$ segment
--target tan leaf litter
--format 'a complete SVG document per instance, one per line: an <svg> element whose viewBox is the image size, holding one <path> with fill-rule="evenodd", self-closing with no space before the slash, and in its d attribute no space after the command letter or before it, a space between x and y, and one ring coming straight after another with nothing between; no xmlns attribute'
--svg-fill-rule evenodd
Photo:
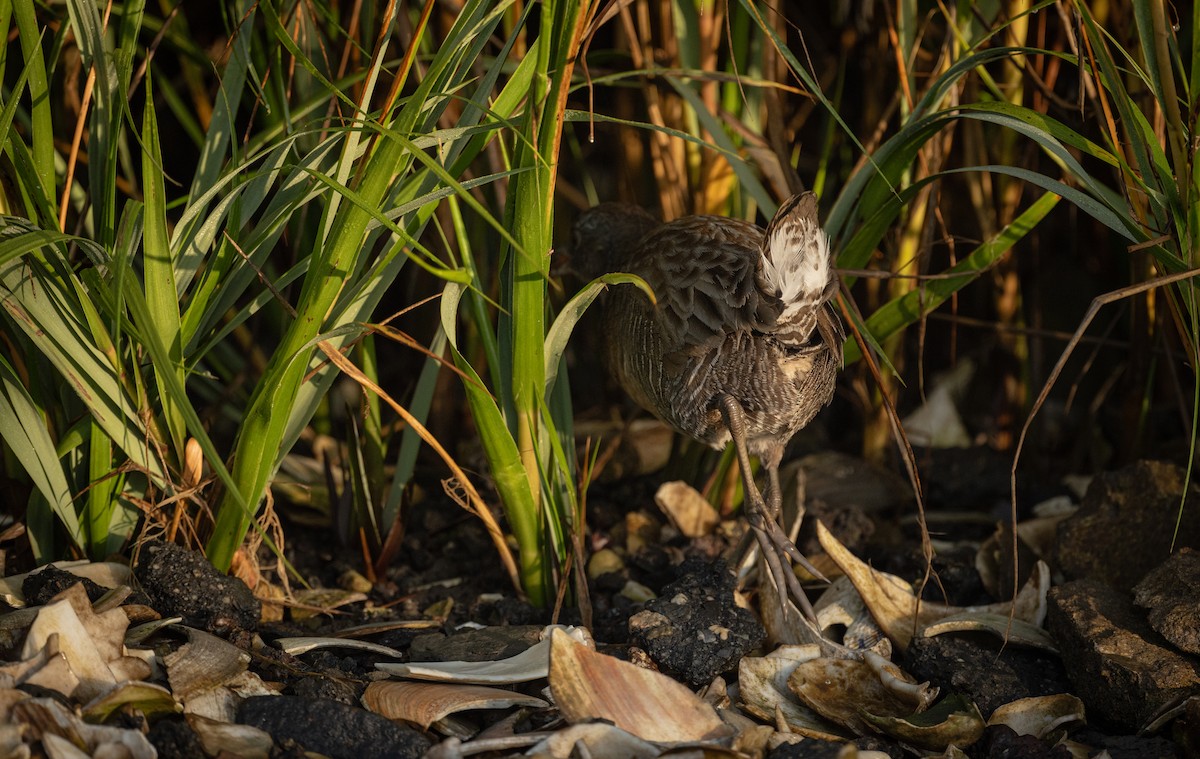
<svg viewBox="0 0 1200 759"><path fill-rule="evenodd" d="M937 689L917 682L892 663L868 652L861 660L820 658L798 664L788 679L788 687L808 706L823 717L860 735L878 732L865 718L864 714L887 717L903 717L925 710L937 695Z"/></svg>
<svg viewBox="0 0 1200 759"><path fill-rule="evenodd" d="M716 509L694 488L682 481L672 481L661 484L655 495L655 502L667 516L671 522L685 537L692 538L703 537L712 533L720 523L720 516Z"/></svg>
<svg viewBox="0 0 1200 759"><path fill-rule="evenodd" d="M175 651L166 655L163 660L172 692L182 702L185 714L196 714L218 721L233 722L237 706L246 697L257 695L278 695L267 687L256 674L248 671L250 656L237 647L209 633L191 628L183 628L187 632L188 642Z"/></svg>
<svg viewBox="0 0 1200 759"><path fill-rule="evenodd" d="M124 645L124 635L128 625L128 616L119 608L96 615L80 583L61 592L53 602L41 607L27 634L21 655L22 660L32 659L54 639L59 653L65 658L78 682L67 696L80 701L88 701L110 690L119 683L147 678L151 673L151 668L143 659L128 655Z"/></svg>
<svg viewBox="0 0 1200 759"><path fill-rule="evenodd" d="M8 733L3 738L9 749L7 756L31 756L30 747L40 742L45 755L51 759L83 757L123 757L127 759L154 759L157 755L154 748L143 734L137 730L89 724L52 698L32 698L19 691L4 691L0 697L0 724L18 726L17 734Z"/></svg>
<svg viewBox="0 0 1200 759"><path fill-rule="evenodd" d="M185 719L196 734L206 754L210 756L234 756L243 759L268 759L274 746L273 739L269 733L251 726L211 719L198 714L186 714Z"/></svg>
<svg viewBox="0 0 1200 759"><path fill-rule="evenodd" d="M846 575L837 577L813 607L817 617L817 625L827 636L836 626L845 629L840 639L843 645L855 651L870 650L885 658L891 658L892 644L871 615L858 591Z"/></svg>
<svg viewBox="0 0 1200 759"><path fill-rule="evenodd" d="M572 759L579 756L586 756L592 759L653 759L663 754L663 749L653 743L637 737L613 725L602 723L586 723L570 726L549 735L530 749L527 755L552 759Z"/></svg>
<svg viewBox="0 0 1200 759"><path fill-rule="evenodd" d="M274 644L284 652L294 655L299 655L319 649L330 648L340 648L357 650L387 656L402 657L403 653L393 648L373 642L348 638L330 637L290 637L277 639Z"/></svg>
<svg viewBox="0 0 1200 759"><path fill-rule="evenodd" d="M1031 735L1038 738L1042 738L1054 730L1067 724L1086 721L1084 705L1080 699L1070 694L1056 694L1047 696L1023 698L1001 706L994 711L986 724L990 725L1002 724L1012 728L1018 735Z"/></svg>
<svg viewBox="0 0 1200 759"><path fill-rule="evenodd" d="M181 707L170 691L159 685L146 682L137 681L123 683L107 693L100 696L82 707L81 714L89 722L95 724L106 722L113 713L125 707L129 707L150 719L166 714L171 714L181 711Z"/></svg>
<svg viewBox="0 0 1200 759"><path fill-rule="evenodd" d="M812 644L795 646L781 646L764 657L743 657L739 663L738 678L740 704L746 712L766 722L776 724L777 728L812 738L830 741L844 740L852 734L842 730L799 701L788 685L788 678L798 665L820 658L820 648Z"/></svg>
<svg viewBox="0 0 1200 759"><path fill-rule="evenodd" d="M392 720L403 720L417 724L426 730L431 725L449 715L464 711L483 709L502 709L518 706L544 708L550 705L544 700L512 691L486 686L420 682L380 681L369 684L362 697L362 702L370 710Z"/></svg>
<svg viewBox="0 0 1200 759"><path fill-rule="evenodd" d="M1057 654L1057 648L1053 638L1044 628L1035 626L1023 620L999 614L977 611L973 611L949 616L925 627L920 634L925 637L932 637L949 632L987 632L1008 643L1040 649Z"/></svg>
<svg viewBox="0 0 1200 759"><path fill-rule="evenodd" d="M597 652L575 640L561 629L551 632L550 689L556 704L568 722L577 723L598 720L605 720L640 738L651 741L678 742L720 739L733 732L720 718L715 709L683 685L666 676Z"/></svg>
<svg viewBox="0 0 1200 759"><path fill-rule="evenodd" d="M976 742L983 734L985 724L975 704L959 696L953 696L945 699L929 710L908 717L876 715L864 709L862 717L879 731L907 745L927 751L944 752L950 747L966 747Z"/></svg>
<svg viewBox="0 0 1200 759"><path fill-rule="evenodd" d="M1015 617L1039 627L1044 619L1046 606L1046 594L1049 588L1049 570L1045 563L1039 561L1033 575L1022 589L1015 603L1007 602L975 607L954 607L923 600L919 602L909 583L898 577L874 569L857 558L836 539L819 521L817 527L818 538L822 546L854 584L879 626L901 651L905 650L914 635L927 626L943 618L965 612L981 612L1006 615L1012 612Z"/></svg>
<svg viewBox="0 0 1200 759"><path fill-rule="evenodd" d="M399 677L429 681L484 684L513 684L547 677L549 671L550 635L552 631L560 631L582 644L593 645L590 635L584 628L551 625L543 631L541 641L517 655L502 660L482 662L424 662L407 664L383 662L375 665L377 669Z"/></svg>

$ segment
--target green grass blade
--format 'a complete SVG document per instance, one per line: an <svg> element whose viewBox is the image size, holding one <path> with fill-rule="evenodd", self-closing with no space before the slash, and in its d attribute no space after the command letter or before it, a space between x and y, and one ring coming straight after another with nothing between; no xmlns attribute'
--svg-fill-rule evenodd
<svg viewBox="0 0 1200 759"><path fill-rule="evenodd" d="M61 464L41 411L9 362L0 355L0 436L21 465L62 526L72 544L79 548L86 547L85 538L76 514L70 486Z"/></svg>
<svg viewBox="0 0 1200 759"><path fill-rule="evenodd" d="M142 147L144 210L143 243L143 273L146 303L150 319L142 328L155 331L168 350L167 363L153 365L160 387L165 387L161 374L174 371L181 386L185 383L181 339L180 295L177 289L174 259L169 241L166 214L166 193L157 120L151 97L151 78L148 73L145 84L148 99L143 114ZM176 399L167 394L160 394L162 412L176 457L182 460L186 436L186 425Z"/></svg>
<svg viewBox="0 0 1200 759"><path fill-rule="evenodd" d="M55 197L55 151L53 142L52 107L45 62L42 56L42 32L38 30L33 0L12 0L12 8L28 75L28 87L31 100L32 138L31 159L37 181L34 186L25 188L36 193L52 205ZM51 223L51 219L32 219L46 227Z"/></svg>
<svg viewBox="0 0 1200 759"><path fill-rule="evenodd" d="M777 204L764 187L756 174L739 154L735 145L717 116L709 111L700 96L693 88L673 77L667 76L666 80L689 105L701 124L726 157L739 182L743 191L750 195L768 217L774 214Z"/></svg>
<svg viewBox="0 0 1200 759"><path fill-rule="evenodd" d="M92 232L94 239L102 245L110 244L114 238L116 226L116 168L118 144L116 129L119 123L122 104L116 103L117 81L110 50L106 44L98 5L90 0L68 0L66 4L71 23L83 60L84 70L93 69L95 76L93 91L93 108L89 122L89 179L92 214Z"/></svg>
<svg viewBox="0 0 1200 759"><path fill-rule="evenodd" d="M1047 191L991 239L978 247L944 274L961 276L933 279L924 283L919 291L914 290L888 302L868 317L865 324L866 329L876 341L881 342L909 325L913 324L940 306L954 293L977 279L1034 229L1059 202L1059 196ZM862 357L857 342L848 341L845 346L845 362L852 363Z"/></svg>
<svg viewBox="0 0 1200 759"><path fill-rule="evenodd" d="M87 469L88 485L85 493L83 518L88 539L88 554L97 558L106 557L111 550L119 550L126 536L111 535L109 529L119 505L119 494L123 485L124 475L116 468L111 441L106 437L102 428L93 421L89 437Z"/></svg>
<svg viewBox="0 0 1200 759"><path fill-rule="evenodd" d="M410 427L406 427L402 437L394 468L392 480L383 509L382 523L389 526L396 521L405 487L411 482L421 444L420 436ZM425 360L408 407L410 412L420 420L425 420L428 416L436 389L436 381L442 367L442 360L429 357ZM432 354L439 357L444 355L447 344L446 332L440 327L430 344L429 349Z"/></svg>
<svg viewBox="0 0 1200 759"><path fill-rule="evenodd" d="M330 369L306 389L301 387L311 362L311 341L320 333L332 308L339 302L348 272L363 271L373 238L367 234L370 223L376 220L371 211L383 207L397 176L406 178L415 158L406 139L377 138L365 156L345 152L339 158L344 164L330 176L351 175L343 169L352 161L356 180L351 187L358 202L341 205L335 214L325 212L320 228L329 232L317 241L302 285L295 319L291 322L253 394L241 428L234 458L234 477L240 491L255 508L261 502L269 480L302 418L314 406L300 397L312 397L312 390L332 377ZM487 3L469 2L459 14L449 39L467 33L482 34L485 39L465 38L462 45L443 44L414 95L403 101L397 112L384 114L378 121L380 129L394 129L399 137L423 121L434 123L444 108L444 97L434 97L434 86L445 76L468 69L470 61L460 58L465 48L484 45L490 30L486 18L499 19ZM207 555L217 567L226 567L248 528L249 514L234 503L222 502ZM289 45L276 18L269 22L275 36L285 47ZM377 66L382 57L382 51L372 59Z"/></svg>
<svg viewBox="0 0 1200 759"><path fill-rule="evenodd" d="M161 477L163 472L160 462L145 448L148 432L135 405L130 401L109 359L97 348L76 295L84 289L69 269L61 279L53 275L40 260L32 255L0 263L0 302L15 322L63 376L85 404L104 432L133 462L153 477ZM30 252L40 249L45 237L36 233L23 233L0 245L0 262L5 259L4 253L14 245L20 245Z"/></svg>
<svg viewBox="0 0 1200 759"><path fill-rule="evenodd" d="M213 108L191 186L190 195L193 199L203 194L216 183L222 171L227 151L236 150L235 136L237 132L236 118L246 87L247 74L250 67L250 47L256 15L255 4L250 0L238 0L232 4L231 12L241 23L230 45L228 61L222 70L219 88L214 99Z"/></svg>
<svg viewBox="0 0 1200 759"><path fill-rule="evenodd" d="M467 376L464 386L473 417L512 531L521 547L519 558L522 583L528 592L532 588L542 588L544 573L539 526L539 513L518 447L494 399L484 387L478 375L461 354L457 340L457 316L460 302L466 287L450 281L443 290L441 306L441 325L447 336L456 366Z"/></svg>
<svg viewBox="0 0 1200 759"><path fill-rule="evenodd" d="M625 284L635 285L644 291L651 302L655 300L654 293L643 279L635 275L619 273L613 273L601 276L583 288L565 304L546 333L544 349L545 380L545 395L550 397L553 393L559 367L567 345L574 328L587 309L607 287Z"/></svg>

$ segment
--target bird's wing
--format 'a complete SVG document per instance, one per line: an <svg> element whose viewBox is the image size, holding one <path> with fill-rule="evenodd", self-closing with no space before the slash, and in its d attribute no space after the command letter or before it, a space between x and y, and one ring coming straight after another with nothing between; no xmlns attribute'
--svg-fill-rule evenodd
<svg viewBox="0 0 1200 759"><path fill-rule="evenodd" d="M646 236L640 243L634 271L647 280L657 296L656 320L663 337L665 360L677 355L696 355L722 342L729 333L767 329L778 318L783 305L779 299L764 291L757 285L763 231L752 223L720 217L691 216L668 223Z"/></svg>

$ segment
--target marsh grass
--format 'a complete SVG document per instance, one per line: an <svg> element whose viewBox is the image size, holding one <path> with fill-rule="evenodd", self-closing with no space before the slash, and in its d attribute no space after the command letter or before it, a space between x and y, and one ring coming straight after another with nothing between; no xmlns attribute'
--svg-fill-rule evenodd
<svg viewBox="0 0 1200 759"><path fill-rule="evenodd" d="M569 297L554 265L574 206L621 198L656 207L666 219L697 211L764 220L779 200L807 185L818 190L844 282L840 302L859 339L847 345L844 391L864 454L885 460L895 435L895 414L920 402L926 376L984 342L1013 360L999 379L987 443L1011 452L1035 388L1047 387L1044 328L1065 315L1037 272L1103 272L1105 288L1063 283L1088 298L1132 286L1122 332L1131 348L1119 357L1127 434L1114 456L1134 457L1152 433L1151 410L1174 403L1181 434L1195 441L1197 326L1194 281L1181 277L1162 290L1142 285L1195 268L1198 218L1194 142L1199 64L1195 15L1177 30L1164 3L1110 3L1100 19L1082 2L840 4L843 16L748 0L465 2L454 13L432 0L348 9L311 3L224 2L215 21L160 14L136 1L107 9L83 0L47 5L18 0L0 5L12 32L3 60L4 229L0 231L0 422L6 478L20 486L30 542L39 561L74 552L99 557L120 549L140 523L203 546L216 565L229 567L267 499L281 462L315 431L336 431L330 391L339 376L364 388L342 433L353 530L369 564L381 573L396 552L406 493L424 448L454 474L447 490L484 520L513 577L538 605L562 599L581 554L587 467L576 463L568 357L581 315L604 288L638 283L613 275ZM503 527L455 460L454 443L430 434L433 412L452 366L505 514ZM393 345L402 345L413 381L391 386ZM432 292L441 298L393 325L380 315L402 311ZM502 530L517 538L514 560Z"/></svg>
<svg viewBox="0 0 1200 759"><path fill-rule="evenodd" d="M1092 19L1087 4L1060 2L848 5L843 19L745 0L734 4L676 3L659 18L653 2L624 5L607 52L588 70L595 88L610 87L608 114L589 117L634 162L601 198L620 196L658 206L666 217L716 210L758 220L770 217L771 198L796 189L799 179L822 190L825 224L838 253L849 317L858 320L862 341L847 344L847 395L862 420L862 451L870 458L888 461L895 433L883 396L908 409L923 397L926 375L955 362L964 349L980 357L1004 355L991 421L979 434L995 449L1011 451L1033 396L1048 378L1046 323L1069 333L1088 306L1073 282L1062 282L1077 310L1050 297L1056 284L1037 280L1037 271L1079 272L1081 286L1100 270L1114 288L1187 267L1190 232L1170 230L1191 214L1179 188L1188 124L1180 121L1194 97L1181 78L1193 57L1189 26L1174 32L1159 3L1111 5L1104 19ZM1147 347L1194 342L1186 282L1174 284L1167 311L1135 303L1126 325L1144 332L1128 364L1127 424L1145 430L1147 412L1179 395L1145 366L1165 354ZM878 353L882 383L857 362L864 348ZM641 178L658 184L658 194L627 193ZM1119 459L1138 455L1134 439L1121 435ZM596 196L596 179L582 175L579 195ZM1189 397L1195 385L1190 371L1174 379ZM1190 429L1194 403L1178 408L1187 424ZM708 164L686 158L692 150L709 157ZM995 325L991 334L976 332L979 324ZM620 113L618 126L605 118Z"/></svg>

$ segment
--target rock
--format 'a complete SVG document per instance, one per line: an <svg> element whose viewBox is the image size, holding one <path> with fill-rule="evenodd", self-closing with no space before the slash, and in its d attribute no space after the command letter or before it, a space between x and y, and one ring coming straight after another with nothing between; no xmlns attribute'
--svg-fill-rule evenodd
<svg viewBox="0 0 1200 759"><path fill-rule="evenodd" d="M794 501L802 497L807 512L802 527L801 550L812 556L823 551L816 540L814 526L819 519L850 550L861 554L876 530L876 519L895 513L912 500L911 491L906 481L884 468L842 453L827 451L808 455L783 467L781 475L785 514L795 514ZM802 473L804 478L801 491L796 478Z"/></svg>
<svg viewBox="0 0 1200 759"><path fill-rule="evenodd" d="M176 759L207 759L199 738L185 720L179 717L170 717L155 720L151 725L147 737L160 757L172 757Z"/></svg>
<svg viewBox="0 0 1200 759"><path fill-rule="evenodd" d="M151 541L142 546L134 572L152 606L164 616L182 616L186 625L216 633L224 632L234 628L253 630L258 626L261 605L242 580L219 573L201 554L170 543Z"/></svg>
<svg viewBox="0 0 1200 759"><path fill-rule="evenodd" d="M29 574L22 584L22 591L26 604L30 606L39 606L48 603L62 591L77 583L81 583L89 601L94 603L110 590L87 578L84 578L49 564L39 571Z"/></svg>
<svg viewBox="0 0 1200 759"><path fill-rule="evenodd" d="M1116 472L1105 473L1094 478L1076 514L1064 520L1058 525L1057 566L1069 579L1090 578L1101 580L1122 591L1128 591L1152 569L1169 556L1184 483L1185 470L1168 463L1141 461ZM1200 508L1184 509L1176 545L1200 548ZM1200 489L1193 485L1193 497L1200 494Z"/></svg>
<svg viewBox="0 0 1200 759"><path fill-rule="evenodd" d="M350 705L357 706L363 690L363 686L356 687L348 682L346 678L338 678L327 675L299 676L291 682L286 694L311 699L326 699Z"/></svg>
<svg viewBox="0 0 1200 759"><path fill-rule="evenodd" d="M532 625L488 627L465 631L449 636L438 633L422 635L414 639L409 651L410 660L415 662L426 661L465 661L478 662L499 660L515 656L539 642L544 627Z"/></svg>
<svg viewBox="0 0 1200 759"><path fill-rule="evenodd" d="M293 741L309 752L315 752L336 759L416 759L431 747L431 741L417 731L360 708L325 699L308 699L295 696L259 696L246 699L238 708L237 722L265 730L278 743Z"/></svg>
<svg viewBox="0 0 1200 759"><path fill-rule="evenodd" d="M1200 692L1200 663L1173 651L1151 628L1126 596L1098 580L1076 580L1050 590L1048 601L1048 627L1056 641L1075 693L1083 699L1089 712L1126 727L1139 729L1166 703Z"/></svg>
<svg viewBox="0 0 1200 759"><path fill-rule="evenodd" d="M1070 686L1062 665L1056 657L1042 652L1012 645L1001 647L1000 642L980 637L944 634L933 637L915 637L905 653L903 668L919 681L927 680L947 692L959 693L975 702L986 720L997 707L1021 698L1069 692Z"/></svg>
<svg viewBox="0 0 1200 759"><path fill-rule="evenodd" d="M1063 745L1051 746L1031 735L1019 735L1007 725L1000 724L988 726L979 742L971 747L972 755L984 759L1067 759L1071 759L1072 755L1069 749Z"/></svg>
<svg viewBox="0 0 1200 759"><path fill-rule="evenodd" d="M1193 754L1181 753L1169 739L1160 736L1140 735L1108 735L1086 727L1081 730L1072 733L1071 739L1090 748L1089 756L1101 757L1106 754L1111 759L1185 759Z"/></svg>
<svg viewBox="0 0 1200 759"><path fill-rule="evenodd" d="M1012 463L1002 454L985 446L974 446L967 448L918 448L916 452L925 488L926 509L930 510L977 511L1007 513L1010 496L1010 484L1009 471Z"/></svg>
<svg viewBox="0 0 1200 759"><path fill-rule="evenodd" d="M892 513L912 500L911 490L907 481L884 467L870 463L859 457L833 451L824 451L805 456L797 463L807 476L804 484L806 499L820 500L832 503L850 503L873 515ZM794 474L790 472L780 472L787 489L787 482ZM783 469L791 470L795 465L788 465Z"/></svg>
<svg viewBox="0 0 1200 759"><path fill-rule="evenodd" d="M737 606L733 595L735 579L723 562L719 561L688 570L677 580L664 587L660 597L650 602L645 609L628 619L631 642L645 650L660 668L676 675L694 686L706 685L717 675L734 669L742 657L761 643L765 637L764 629L750 612ZM694 567L697 562L688 561L682 567Z"/></svg>
<svg viewBox="0 0 1200 759"><path fill-rule="evenodd" d="M1151 627L1179 649L1192 654L1200 654L1200 553L1186 547L1181 549L1143 578L1134 589L1134 603L1148 610L1148 619Z"/></svg>

